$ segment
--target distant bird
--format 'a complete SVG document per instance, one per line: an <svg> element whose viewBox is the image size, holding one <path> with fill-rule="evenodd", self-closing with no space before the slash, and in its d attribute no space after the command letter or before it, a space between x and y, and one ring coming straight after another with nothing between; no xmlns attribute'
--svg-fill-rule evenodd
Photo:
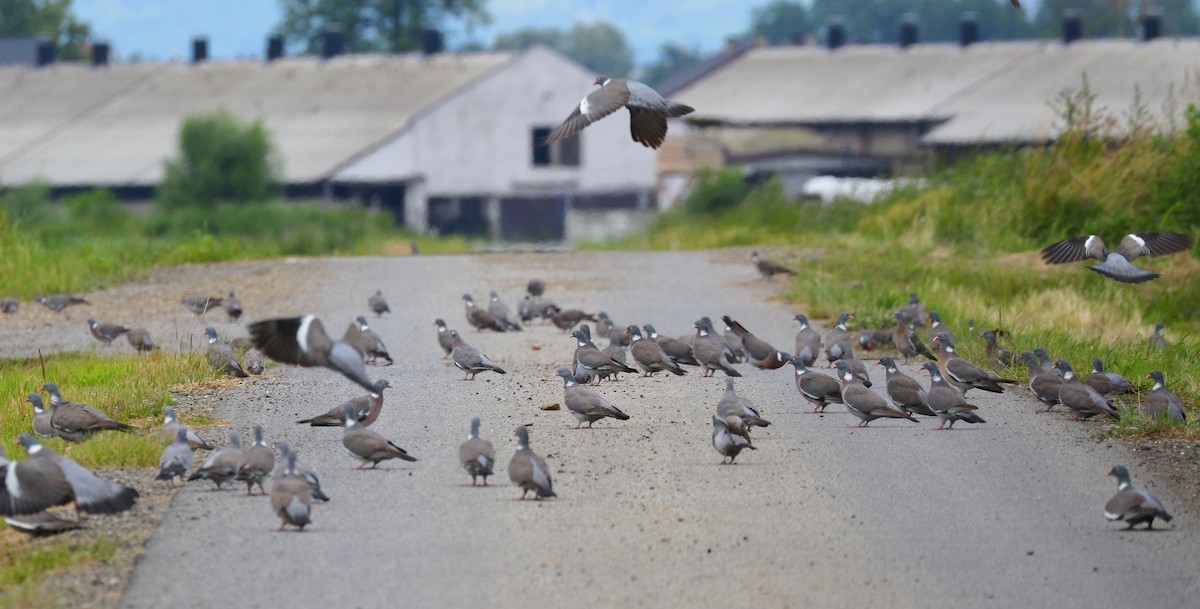
<svg viewBox="0 0 1200 609"><path fill-rule="evenodd" d="M271 508L282 521L277 531L283 531L286 525L292 525L302 531L306 525L311 524L311 507L313 496L313 490L305 476L297 468L297 455L293 452L288 452L285 456L286 467L280 476L272 481Z"/></svg>
<svg viewBox="0 0 1200 609"><path fill-rule="evenodd" d="M454 345L451 355L451 359L455 366L466 373L463 380L473 380L479 372L491 371L501 374L506 374L505 370L497 365L477 349L463 341L457 330L451 330L450 334Z"/></svg>
<svg viewBox="0 0 1200 609"><path fill-rule="evenodd" d="M504 326L506 330L513 331L520 331L522 328L517 318L506 304L501 301L497 292L492 289L490 296L487 312Z"/></svg>
<svg viewBox="0 0 1200 609"><path fill-rule="evenodd" d="M721 464L732 464L741 451L745 449L756 450L750 440L744 436L732 432L732 428L736 426L736 421L733 426L723 418L717 415L712 415L713 424L712 443L715 450L723 457Z"/></svg>
<svg viewBox="0 0 1200 609"><path fill-rule="evenodd" d="M244 353L243 358L246 372L252 375L260 375L264 373L265 369L265 356L261 351L255 348L251 348Z"/></svg>
<svg viewBox="0 0 1200 609"><path fill-rule="evenodd" d="M1042 260L1048 264L1060 264L1082 261L1091 258L1101 262L1087 268L1109 278L1126 283L1139 283L1156 279L1161 275L1133 266L1131 262L1141 256L1158 257L1189 250L1195 242L1191 236L1173 232L1146 232L1127 235L1123 238L1115 251L1109 251L1101 238L1096 235L1086 235L1063 240L1050 245L1041 250Z"/></svg>
<svg viewBox="0 0 1200 609"><path fill-rule="evenodd" d="M895 313L900 316L898 319L909 322L918 327L923 327L927 325L928 315L928 310L922 302L916 292L909 292L909 302L905 305L900 307Z"/></svg>
<svg viewBox="0 0 1200 609"><path fill-rule="evenodd" d="M1041 368L1050 372L1060 377L1060 379L1063 375L1062 371L1054 368L1054 362L1050 357L1045 349L1041 347L1035 347L1033 353L1037 359Z"/></svg>
<svg viewBox="0 0 1200 609"><path fill-rule="evenodd" d="M543 295L546 287L544 281L537 279L531 279L527 284L527 293L536 298Z"/></svg>
<svg viewBox="0 0 1200 609"><path fill-rule="evenodd" d="M615 328L606 333L609 339L609 343L601 352L615 361L623 365L627 365L628 359L628 354L620 339L620 334ZM618 375L620 371L604 372L598 375L601 380L605 380L611 377L615 380L619 380Z"/></svg>
<svg viewBox="0 0 1200 609"><path fill-rule="evenodd" d="M122 325L104 323L104 324L99 323L94 319L88 319L87 322L90 332L97 340L106 345L110 345L112 341L130 330Z"/></svg>
<svg viewBox="0 0 1200 609"><path fill-rule="evenodd" d="M895 361L891 358L886 356L880 358L878 363L885 368L886 378L886 390L889 398L894 406L910 414L920 414L924 416L938 416L926 403L927 399L927 390L921 386L916 379L900 371Z"/></svg>
<svg viewBox="0 0 1200 609"><path fill-rule="evenodd" d="M459 446L459 460L472 479L472 486L476 485L477 478L483 478L483 486L487 486L487 478L493 474L495 463L495 451L491 442L480 437L480 427L481 421L478 416L471 419L469 434L467 440Z"/></svg>
<svg viewBox="0 0 1200 609"><path fill-rule="evenodd" d="M963 394L944 379L938 365L933 362L925 362L922 366L931 375L931 385L926 393L924 402L927 407L934 412L940 422L936 430L951 429L956 421L961 420L974 424L987 422L976 414L977 407L971 404L966 403Z"/></svg>
<svg viewBox="0 0 1200 609"><path fill-rule="evenodd" d="M231 290L226 298L222 300L221 305L230 319L236 321L240 318L243 313L243 309L242 304L233 291Z"/></svg>
<svg viewBox="0 0 1200 609"><path fill-rule="evenodd" d="M307 367L323 367L337 371L369 391L374 390L374 383L367 376L362 354L346 343L333 341L325 331L322 322L311 314L302 317L267 319L249 325L252 343L269 358L282 363L295 364Z"/></svg>
<svg viewBox="0 0 1200 609"><path fill-rule="evenodd" d="M3 516L5 523L12 529L35 537L55 534L82 528L79 522L62 518L53 513L45 511L41 511L25 515Z"/></svg>
<svg viewBox="0 0 1200 609"><path fill-rule="evenodd" d="M1163 334L1164 324L1162 323L1156 323L1154 332L1147 340L1148 345L1152 348L1162 350L1166 348L1167 344L1167 340Z"/></svg>
<svg viewBox="0 0 1200 609"><path fill-rule="evenodd" d="M751 258L756 268L763 278L768 280L779 274L789 275L793 276L797 273L793 269L788 268L777 262L763 258L761 251L756 250L752 252Z"/></svg>
<svg viewBox="0 0 1200 609"><path fill-rule="evenodd" d="M861 330L854 335L853 339L857 346L864 351L870 352L889 345L894 345L893 332L893 327L886 327L882 328L868 329Z"/></svg>
<svg viewBox="0 0 1200 609"><path fill-rule="evenodd" d="M1101 358L1092 358L1093 367L1091 372L1085 380L1086 383L1099 393L1106 396L1110 395L1132 393L1136 388L1129 380L1119 374L1106 371Z"/></svg>
<svg viewBox="0 0 1200 609"><path fill-rule="evenodd" d="M841 387L836 378L808 369L800 357L793 355L788 359L794 366L796 375L795 383L799 392L803 398L814 405L811 413L823 413L830 403L842 404Z"/></svg>
<svg viewBox="0 0 1200 609"><path fill-rule="evenodd" d="M632 139L646 147L657 149L662 145L668 130L667 119L683 116L694 111L691 107L666 99L649 86L639 82L622 78L611 78L599 75L594 82L599 88L585 97L578 106L545 140L545 145L576 135L586 127L624 107L628 109L630 116L630 130Z"/></svg>
<svg viewBox="0 0 1200 609"><path fill-rule="evenodd" d="M795 340L794 358L798 356L805 366L812 366L817 361L821 348L821 335L810 326L808 318L802 313L796 313L793 318L800 323L800 329L796 335Z"/></svg>
<svg viewBox="0 0 1200 609"><path fill-rule="evenodd" d="M767 427L771 425L770 421L762 418L759 411L750 400L736 393L733 378L727 377L725 381L725 391L716 408L717 415L730 425L730 432L744 436L748 441L750 427Z"/></svg>
<svg viewBox="0 0 1200 609"><path fill-rule="evenodd" d="M15 314L19 309L20 303L17 299L9 298L0 299L0 313L9 314Z"/></svg>
<svg viewBox="0 0 1200 609"><path fill-rule="evenodd" d="M937 365L946 381L957 388L965 395L968 390L974 388L995 393L1002 393L1003 389L1000 384L1015 384L1015 380L1003 378L989 373L972 363L958 356L945 334L938 334L932 338L931 343L938 352Z"/></svg>
<svg viewBox="0 0 1200 609"><path fill-rule="evenodd" d="M825 350L827 361L831 364L837 360L841 359L852 349L851 345L852 341L846 326L847 321L854 318L853 314L848 312L841 312L838 317L834 328L827 332L824 338Z"/></svg>
<svg viewBox="0 0 1200 609"><path fill-rule="evenodd" d="M556 497L553 487L550 470L543 458L531 450L528 433L528 429L524 426L519 426L514 433L517 439L517 449L507 465L510 481L522 490L521 500L524 500L529 492L533 492L535 499L540 500L549 497Z"/></svg>
<svg viewBox="0 0 1200 609"><path fill-rule="evenodd" d="M749 364L764 370L775 370L787 364L783 357L783 353L765 341L759 338L745 328L737 321L726 315L722 319L731 332L742 340Z"/></svg>
<svg viewBox="0 0 1200 609"><path fill-rule="evenodd" d="M308 484L314 499L325 502L331 501L329 497L322 492L320 482L317 471L310 465L301 460L297 457L293 467L295 474L303 478ZM285 474L289 465L288 456L296 454L290 448L286 441L276 441L275 446L280 450L280 459L273 477L277 479Z"/></svg>
<svg viewBox="0 0 1200 609"><path fill-rule="evenodd" d="M1054 365L1056 369L1061 370L1064 374L1059 391L1059 401L1073 412L1072 419L1083 420L1099 414L1105 414L1118 421L1120 416L1112 405L1094 389L1084 383L1074 373L1073 369L1066 360L1058 360Z"/></svg>
<svg viewBox="0 0 1200 609"><path fill-rule="evenodd" d="M1057 370L1052 371L1042 368L1035 354L1024 350L1019 357L1025 362L1030 379L1029 386L1031 391L1038 400L1049 407L1045 410L1049 411L1055 405L1059 404L1059 393L1062 383L1062 377L1056 374Z"/></svg>
<svg viewBox="0 0 1200 609"><path fill-rule="evenodd" d="M499 332L504 332L506 328L503 323L492 315L487 311L478 307L470 294L464 294L462 297L464 304L465 317L469 324L480 331L485 330L491 330Z"/></svg>
<svg viewBox="0 0 1200 609"><path fill-rule="evenodd" d="M861 383L866 387L872 387L872 382L864 362L856 358L853 350L849 350L840 360L836 360L829 368L834 368L838 362L843 362Z"/></svg>
<svg viewBox="0 0 1200 609"><path fill-rule="evenodd" d="M191 481L206 479L216 483L216 489L220 490L222 484L234 478L238 472L238 467L242 459L242 450L240 444L240 433L233 429L229 435L230 440L229 444L219 449L208 457L186 480Z"/></svg>
<svg viewBox="0 0 1200 609"><path fill-rule="evenodd" d="M937 311L929 311L930 328L929 332L931 336L941 334L947 339L949 345L953 346L957 346L957 339L955 335L942 321L940 315Z"/></svg>
<svg viewBox="0 0 1200 609"><path fill-rule="evenodd" d="M198 296L184 296L181 300L182 304L198 316L202 316L210 310L221 305L223 299L220 297Z"/></svg>
<svg viewBox="0 0 1200 609"><path fill-rule="evenodd" d="M52 437L57 435L52 424L52 413L46 410L40 395L37 393L29 393L26 401L32 405L34 412L32 424L32 428L35 434L44 437Z"/></svg>
<svg viewBox="0 0 1200 609"><path fill-rule="evenodd" d="M667 356L675 363L679 365L689 365L700 366L699 361L694 357L693 344L675 338L659 334L652 324L645 324L642 329L645 333L644 337L652 341L660 347Z"/></svg>
<svg viewBox="0 0 1200 609"><path fill-rule="evenodd" d="M904 358L905 363L918 356L922 356L934 361L938 359L926 346L913 327L912 322L899 313L895 313L893 317L898 321L892 332L893 341L897 349Z"/></svg>
<svg viewBox="0 0 1200 609"><path fill-rule="evenodd" d="M104 430L129 431L134 428L126 424L115 420L104 413L90 406L65 400L55 382L45 382L41 389L49 394L52 408L50 421L56 435L68 440L78 442L85 440L92 433Z"/></svg>
<svg viewBox="0 0 1200 609"><path fill-rule="evenodd" d="M376 363L381 356L387 361L387 365L392 365L394 362L380 336L369 327L365 317L359 314L343 336L342 341L353 346L357 350L363 353L365 358L365 363Z"/></svg>
<svg viewBox="0 0 1200 609"><path fill-rule="evenodd" d="M272 450L263 439L262 425L254 425L254 442L250 447L243 451L242 457L237 468L236 480L247 482L247 495L251 494L253 486L257 484L262 494L266 494L262 483L271 473L275 466L275 457Z"/></svg>
<svg viewBox="0 0 1200 609"><path fill-rule="evenodd" d="M188 437L189 430L185 427L179 426L176 431L176 437L174 441L166 446L161 453L156 480L166 480L173 486L176 478L182 480L186 477L187 471L192 466L194 458L193 449L189 444Z"/></svg>
<svg viewBox="0 0 1200 609"><path fill-rule="evenodd" d="M143 328L137 327L128 330L125 334L126 339L132 348L139 353L144 353L152 351L155 347L151 338L147 330Z"/></svg>
<svg viewBox="0 0 1200 609"><path fill-rule="evenodd" d="M842 400L850 414L860 419L860 423L853 427L865 427L872 421L879 418L903 418L913 422L918 422L911 415L890 405L887 400L864 385L854 374L847 365L845 359L835 362L842 388L841 392Z"/></svg>
<svg viewBox="0 0 1200 609"><path fill-rule="evenodd" d="M598 319L596 326L597 333L602 336L608 336L610 332L617 329L609 315L604 311L599 311L596 315Z"/></svg>
<svg viewBox="0 0 1200 609"><path fill-rule="evenodd" d="M381 290L377 290L376 293L368 298L368 308L380 318L385 313L392 312L386 300L382 294Z"/></svg>
<svg viewBox="0 0 1200 609"><path fill-rule="evenodd" d="M564 310L552 305L547 311L552 322L557 327L565 331L569 331L583 321L590 321L594 322L598 321L594 315L583 311L579 309L568 309Z"/></svg>
<svg viewBox="0 0 1200 609"><path fill-rule="evenodd" d="M732 368L732 364L727 357L723 341L713 335L712 321L707 318L702 318L693 324L696 329L696 334L693 346L693 353L696 359L705 370L704 377L712 376L718 370L724 371L727 376L738 377L742 376L738 371Z"/></svg>
<svg viewBox="0 0 1200 609"><path fill-rule="evenodd" d="M405 450L375 431L359 424L355 419L353 407L348 403L343 405L347 424L344 429L342 444L346 451L353 457L361 462L359 466L353 469L362 470L367 463L371 463L372 469L376 468L380 462L396 458L406 461L415 462L416 458L411 456Z"/></svg>
<svg viewBox="0 0 1200 609"><path fill-rule="evenodd" d="M564 405L577 420L576 429L580 428L585 421L590 429L594 422L604 418L613 418L619 420L628 420L629 416L616 407L594 390L588 387L576 383L573 372L567 368L559 368L555 373L564 380Z"/></svg>
<svg viewBox="0 0 1200 609"><path fill-rule="evenodd" d="M1154 419L1161 417L1174 421L1185 422L1187 417L1182 400L1173 392L1166 388L1163 372L1155 370L1146 375L1154 381L1153 387L1142 406L1143 412L1147 418Z"/></svg>
<svg viewBox="0 0 1200 609"><path fill-rule="evenodd" d="M187 429L186 440L190 447L206 450L211 450L214 448L197 434L194 430L185 428L181 426L177 419L175 408L167 406L162 408L162 412L164 416L164 422L158 433L161 440L174 440L179 429Z"/></svg>
<svg viewBox="0 0 1200 609"><path fill-rule="evenodd" d="M379 416L384 400L382 392L391 385L388 380L379 380L369 394L354 399L347 402L351 405L356 416L356 421L364 427L370 427ZM297 424L307 424L314 427L345 427L345 411L342 405L338 405L325 413L308 419L297 421Z"/></svg>
<svg viewBox="0 0 1200 609"><path fill-rule="evenodd" d="M591 376L595 380L595 384L599 384L600 375L621 372L635 374L637 370L630 367L598 349L586 334L582 330L577 330L571 334L576 340L577 348L574 354L574 359L576 363L576 369L572 371L573 375Z"/></svg>
<svg viewBox="0 0 1200 609"><path fill-rule="evenodd" d="M996 334L991 330L984 330L981 335L986 342L985 351L991 368L996 371L1013 366L1019 359L1017 355L1012 351L1003 347L998 344Z"/></svg>
<svg viewBox="0 0 1200 609"><path fill-rule="evenodd" d="M0 447L0 515L8 517L39 513L51 507L73 503L78 511L91 514L118 513L132 508L140 494L136 489L102 479L74 461L42 445L29 433L21 433L16 441L25 448L28 457L23 461L11 462Z"/></svg>
<svg viewBox="0 0 1200 609"><path fill-rule="evenodd" d="M439 345L444 352L444 359L448 359L454 347L454 342L443 319L439 318L433 323L437 328L437 338Z"/></svg>
<svg viewBox="0 0 1200 609"><path fill-rule="evenodd" d="M214 369L239 378L245 378L249 376L238 361L237 357L231 346L220 340L214 328L210 326L204 330L208 341L207 360Z"/></svg>
<svg viewBox="0 0 1200 609"><path fill-rule="evenodd" d="M34 301L54 311L59 312L70 306L80 304L91 304L83 298L68 294L56 294L48 296L35 296Z"/></svg>
<svg viewBox="0 0 1200 609"><path fill-rule="evenodd" d="M518 314L520 321L527 323L532 321L536 317L540 317L540 313L535 298L526 293L518 304Z"/></svg>
<svg viewBox="0 0 1200 609"><path fill-rule="evenodd" d="M656 373L665 370L680 377L687 373L667 355L659 344L642 336L641 332L636 325L631 325L626 328L625 334L631 337L630 351L636 364L643 370L643 376L651 376Z"/></svg>
<svg viewBox="0 0 1200 609"><path fill-rule="evenodd" d="M1154 519L1158 518L1169 523L1173 518L1165 509L1161 502L1144 490L1132 487L1129 471L1123 465L1115 465L1107 475L1118 479L1118 492L1105 505L1105 517L1111 521L1125 521L1128 525L1127 529L1132 529L1138 524L1147 523L1147 530L1152 529Z"/></svg>

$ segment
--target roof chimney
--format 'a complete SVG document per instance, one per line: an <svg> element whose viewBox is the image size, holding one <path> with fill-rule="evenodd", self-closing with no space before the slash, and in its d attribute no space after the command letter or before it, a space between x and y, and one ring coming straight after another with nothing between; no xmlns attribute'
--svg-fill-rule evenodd
<svg viewBox="0 0 1200 609"><path fill-rule="evenodd" d="M1151 9L1146 11L1141 20L1141 41L1146 42L1158 38L1161 34L1162 12L1157 9Z"/></svg>
<svg viewBox="0 0 1200 609"><path fill-rule="evenodd" d="M192 63L195 64L202 63L208 59L208 38L201 36L193 37L192 44Z"/></svg>
<svg viewBox="0 0 1200 609"><path fill-rule="evenodd" d="M267 38L266 55L265 55L267 63L284 57L284 37L280 35L273 35Z"/></svg>
<svg viewBox="0 0 1200 609"><path fill-rule="evenodd" d="M322 39L323 43L321 55L323 59L330 59L342 53L344 49L344 43L341 28L335 24L328 24L322 32Z"/></svg>
<svg viewBox="0 0 1200 609"><path fill-rule="evenodd" d="M39 40L37 48L36 66L41 67L54 63L56 59L56 49L52 41Z"/></svg>
<svg viewBox="0 0 1200 609"><path fill-rule="evenodd" d="M918 16L914 13L905 13L902 18L899 31L899 44L900 48L905 48L917 44L918 40Z"/></svg>
<svg viewBox="0 0 1200 609"><path fill-rule="evenodd" d="M99 42L92 43L91 58L91 65L95 67L107 65L109 61L110 47L109 43Z"/></svg>
<svg viewBox="0 0 1200 609"><path fill-rule="evenodd" d="M826 27L826 47L830 50L835 50L845 45L845 28L843 19L839 16L833 16L830 20Z"/></svg>
<svg viewBox="0 0 1200 609"><path fill-rule="evenodd" d="M1081 14L1078 9L1067 9L1063 11L1062 26L1062 39L1064 44L1069 44L1082 38L1082 27Z"/></svg>
<svg viewBox="0 0 1200 609"><path fill-rule="evenodd" d="M962 13L959 24L959 42L961 47L967 47L979 41L978 13L973 11Z"/></svg>
<svg viewBox="0 0 1200 609"><path fill-rule="evenodd" d="M439 30L430 28L422 30L422 51L424 55L431 55L440 53L444 51L444 40L442 34Z"/></svg>

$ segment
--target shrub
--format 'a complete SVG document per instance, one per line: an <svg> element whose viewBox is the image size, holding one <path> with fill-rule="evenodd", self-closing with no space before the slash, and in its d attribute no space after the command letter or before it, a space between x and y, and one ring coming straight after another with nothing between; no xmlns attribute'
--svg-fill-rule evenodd
<svg viewBox="0 0 1200 609"><path fill-rule="evenodd" d="M741 166L729 166L714 170L704 168L697 172L696 178L697 182L693 190L684 200L681 207L689 214L702 215L715 213L735 207L742 202L750 191L750 187L743 176Z"/></svg>
<svg viewBox="0 0 1200 609"><path fill-rule="evenodd" d="M182 122L179 137L179 157L165 162L163 181L158 190L158 197L161 204L167 207L189 206L210 208L221 202L247 203L265 201L278 192L279 170L268 132L260 120L247 123L224 110L215 113L190 116Z"/></svg>

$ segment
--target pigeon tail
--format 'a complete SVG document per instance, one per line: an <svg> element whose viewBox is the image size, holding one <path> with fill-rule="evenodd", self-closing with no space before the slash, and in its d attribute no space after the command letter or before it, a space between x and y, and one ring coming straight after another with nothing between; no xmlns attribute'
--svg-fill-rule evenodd
<svg viewBox="0 0 1200 609"><path fill-rule="evenodd" d="M694 112L694 108L670 100L666 100L668 115L674 118L683 116Z"/></svg>

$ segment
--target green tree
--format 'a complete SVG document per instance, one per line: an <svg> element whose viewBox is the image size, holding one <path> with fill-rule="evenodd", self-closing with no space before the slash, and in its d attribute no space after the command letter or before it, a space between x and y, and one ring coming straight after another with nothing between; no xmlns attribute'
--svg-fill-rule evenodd
<svg viewBox="0 0 1200 609"><path fill-rule="evenodd" d="M420 49L422 44L422 31L427 28L438 28L444 26L446 21L456 19L465 21L468 27L489 22L490 18L484 7L485 0L280 0L283 8L283 20L277 30L290 41L301 44L312 54L321 50L321 34L328 25L337 25L343 33L347 50L354 52L399 52Z"/></svg>
<svg viewBox="0 0 1200 609"><path fill-rule="evenodd" d="M1200 21L1192 0L1043 0L1036 14L1034 22L1040 33L1046 36L1058 36L1061 32L1061 22L1064 10L1074 8L1079 9L1085 37L1129 37L1138 34L1140 18L1149 10L1159 10L1162 15L1163 35L1197 34Z"/></svg>
<svg viewBox="0 0 1200 609"><path fill-rule="evenodd" d="M72 0L0 0L0 37L44 37L55 44L57 58L64 60L73 60L82 58L85 53L84 45L90 34L90 26L85 22L78 20L71 12Z"/></svg>
<svg viewBox="0 0 1200 609"><path fill-rule="evenodd" d="M158 191L159 202L167 207L186 206L211 207L221 202L251 203L264 201L277 193L280 173L268 132L260 120L246 122L223 110L213 113L188 116L182 123L179 136L179 157L165 162L163 180Z"/></svg>
<svg viewBox="0 0 1200 609"><path fill-rule="evenodd" d="M813 29L808 10L799 1L774 0L769 4L753 9L751 15L751 24L748 34L751 38L765 37L770 44L784 44L804 39Z"/></svg>
<svg viewBox="0 0 1200 609"><path fill-rule="evenodd" d="M686 47L677 43L665 43L660 48L658 58L641 69L639 79L651 86L655 86L668 76L702 61L705 57L696 49Z"/></svg>
<svg viewBox="0 0 1200 609"><path fill-rule="evenodd" d="M494 44L495 49L508 50L521 50L537 44L544 44L559 51L597 73L617 77L623 77L629 74L633 67L633 52L624 34L611 23L601 21L591 24L577 24L570 30L565 32L552 28L525 28L498 35Z"/></svg>

